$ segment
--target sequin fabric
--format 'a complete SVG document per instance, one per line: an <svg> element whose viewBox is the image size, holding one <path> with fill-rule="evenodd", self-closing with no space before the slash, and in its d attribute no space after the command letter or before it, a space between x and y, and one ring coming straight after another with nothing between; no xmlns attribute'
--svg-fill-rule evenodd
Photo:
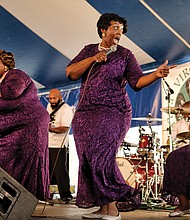
<svg viewBox="0 0 190 220"><path fill-rule="evenodd" d="M128 96L126 93L126 88L127 82L135 91L139 91L135 87L138 80L143 74L134 56L131 51L118 45L117 51L108 55L107 61L100 63L96 63L93 67L88 69L82 76L82 81L79 104L73 120L73 130L79 161L78 189L76 203L79 207L86 208L107 204L114 201L118 202L118 208L127 211L133 210L138 208L141 202L141 196L139 190L133 188L126 183L120 171L116 162L116 156L118 148L123 140L131 124L131 104ZM69 65L94 55L98 52L98 44L92 44L84 47L78 55L73 59Z"/></svg>

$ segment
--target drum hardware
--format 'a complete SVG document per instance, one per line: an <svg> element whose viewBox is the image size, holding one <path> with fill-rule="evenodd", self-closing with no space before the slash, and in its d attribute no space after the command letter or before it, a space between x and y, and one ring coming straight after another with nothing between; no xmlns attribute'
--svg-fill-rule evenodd
<svg viewBox="0 0 190 220"><path fill-rule="evenodd" d="M154 148L155 143L153 142L158 139L155 139L156 132L153 131L151 126L151 122L147 122L150 130L151 134L145 134L141 132L146 130L144 129L140 126L139 127L139 146L137 152L142 156L149 154ZM151 114L149 112L149 118L152 118Z"/></svg>
<svg viewBox="0 0 190 220"><path fill-rule="evenodd" d="M154 181L154 175L152 176L149 175L149 161L147 157L146 164L146 177L145 184L143 185L141 185L142 193L142 199L145 203L146 202L149 200L150 196L150 195L154 197L153 187Z"/></svg>
<svg viewBox="0 0 190 220"><path fill-rule="evenodd" d="M134 188L138 188L139 189L143 187L146 182L147 177L147 173L146 167L148 166L149 168L148 170L149 174L148 176L152 176L154 174L153 165L152 161L151 160L147 158L148 161L145 160L141 157L132 158L128 159L120 157L117 157L116 160L118 166L123 176L126 183Z"/></svg>
<svg viewBox="0 0 190 220"><path fill-rule="evenodd" d="M158 150L157 148L157 152L161 153L160 154L159 163L158 162L159 166L158 168L159 174L157 175L162 176L163 176L164 172L164 167L166 159L169 153L169 148L165 149L167 148L162 148L162 145Z"/></svg>
<svg viewBox="0 0 190 220"><path fill-rule="evenodd" d="M154 175L152 176L149 175L150 170L149 169L149 161L147 157L146 164L146 186L144 190L144 201L147 201L150 197L150 196L154 198L155 199L159 198L158 197L158 190L157 186L158 182L157 177L158 179L158 172L157 174L158 167L157 163L154 159L153 161L153 165Z"/></svg>
<svg viewBox="0 0 190 220"><path fill-rule="evenodd" d="M171 115L174 110L174 108L173 110L170 104L171 104L171 96L174 92L170 87L164 78L162 78L162 81L166 84L167 88L166 90L163 83L164 90L166 94L165 100L166 99L168 104L166 108L161 108L160 110L164 112L168 113L169 120L168 121L168 129L169 135L168 133L168 138L170 145L170 152L173 151L173 143L172 138L171 123Z"/></svg>
<svg viewBox="0 0 190 220"><path fill-rule="evenodd" d="M126 183L132 187L141 190L142 195L142 199L145 203L146 202L152 198L155 200L159 200L159 196L160 188L158 188L159 184L161 185L162 177L164 175L159 175L159 163L160 161L158 157L157 162L157 163L152 159L150 159L147 154L146 156L142 157L132 158L128 159L120 157L121 158L116 158L116 161L121 172Z"/></svg>
<svg viewBox="0 0 190 220"><path fill-rule="evenodd" d="M141 133L146 131L144 130L146 129L142 128L139 124L139 144L137 150L137 151L139 155L144 157L145 155L145 158L151 149L152 145L152 135L148 134Z"/></svg>
<svg viewBox="0 0 190 220"><path fill-rule="evenodd" d="M152 116L150 117L148 116L146 117L132 118L132 120L143 121L147 121L147 123L151 123L157 121L155 122L160 122L163 120L160 118L153 118Z"/></svg>
<svg viewBox="0 0 190 220"><path fill-rule="evenodd" d="M142 158L137 165L133 166L133 172L131 172L131 173L127 179L126 178L127 182L131 176L132 175L136 172L140 165L142 161ZM136 175L135 176L135 180L137 183L141 183L140 178L140 176Z"/></svg>
<svg viewBox="0 0 190 220"><path fill-rule="evenodd" d="M165 145L160 146L159 152L160 151L162 154L164 159L165 158L166 159L170 151L170 145L167 144Z"/></svg>
<svg viewBox="0 0 190 220"><path fill-rule="evenodd" d="M121 157L121 153L123 157L128 158L131 154L131 148L135 147L135 148L138 146L133 143L125 142L127 141L122 141L121 145L119 146L118 151L117 157Z"/></svg>
<svg viewBox="0 0 190 220"><path fill-rule="evenodd" d="M152 136L148 134L140 134L139 139L139 143L137 151L140 156L144 157L144 156L146 157L152 149Z"/></svg>
<svg viewBox="0 0 190 220"><path fill-rule="evenodd" d="M189 140L190 138L190 131L185 131L187 132L183 132L178 134L177 135L176 137L183 140L180 141Z"/></svg>
<svg viewBox="0 0 190 220"><path fill-rule="evenodd" d="M124 149L130 150L131 147L136 147L138 146L133 143L131 143L124 141L123 140L120 146L126 148ZM130 148L129 149L129 147L130 147Z"/></svg>
<svg viewBox="0 0 190 220"><path fill-rule="evenodd" d="M159 148L163 149L167 149L168 150L170 146L171 145L165 144L167 145L163 145Z"/></svg>
<svg viewBox="0 0 190 220"><path fill-rule="evenodd" d="M152 130L151 123L149 123L149 128L151 132L151 134L143 134L142 131L144 131L140 125L139 128L139 137L140 141L139 142L139 146L137 151L146 161L146 180L144 185L141 184L143 199L146 203L150 198L150 197L154 199L155 200L159 200L159 196L160 188L158 190L158 186L162 180L163 179L164 165L163 149L159 150L158 151L160 144L160 139L156 137L157 133ZM152 159L153 163L154 175L150 177L149 163L151 154L153 157ZM149 116L151 117L150 113Z"/></svg>
<svg viewBox="0 0 190 220"><path fill-rule="evenodd" d="M130 149L129 147L131 147L130 143L123 141L121 144L121 146L123 149L124 156L127 157L128 154L125 152L128 151L129 153Z"/></svg>
<svg viewBox="0 0 190 220"><path fill-rule="evenodd" d="M119 168L124 179L127 184L134 188L138 188L137 187L136 183L137 184L136 180L135 171L133 167L134 164L131 161L121 157L117 157L119 158L116 158L116 161Z"/></svg>
<svg viewBox="0 0 190 220"><path fill-rule="evenodd" d="M186 141L182 139L183 140L179 140L174 143L177 145L178 145L182 143L184 144L188 144L187 143Z"/></svg>
<svg viewBox="0 0 190 220"><path fill-rule="evenodd" d="M164 107L160 109L161 111L169 114L169 111L171 115L172 114L179 115L177 114L182 115L189 115L190 113L190 109L189 108L179 107L171 107L171 105L168 109L168 107Z"/></svg>
<svg viewBox="0 0 190 220"><path fill-rule="evenodd" d="M151 119L152 117L149 113L149 119L146 118L147 123L149 124L150 134L145 134L145 129L139 126L139 143L137 147L138 158L133 158L129 156L128 159L124 158L116 158L118 165L123 176L127 184L142 191L142 199L146 202L152 198L155 200L159 200L160 186L162 186L162 182L164 169L164 150L160 146L160 139L156 137L157 133L152 130L151 123ZM122 143L124 150L128 150L130 147L127 142ZM154 119L160 121L163 119ZM143 120L141 118L136 120Z"/></svg>

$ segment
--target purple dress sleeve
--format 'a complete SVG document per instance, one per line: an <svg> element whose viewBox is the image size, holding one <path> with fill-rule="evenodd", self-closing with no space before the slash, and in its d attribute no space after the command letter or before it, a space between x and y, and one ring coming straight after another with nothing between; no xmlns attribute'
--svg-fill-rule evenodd
<svg viewBox="0 0 190 220"><path fill-rule="evenodd" d="M10 70L1 83L0 86L2 97L0 97L0 167L6 171L10 175L21 184L30 192L39 199L42 200L49 198L49 161L48 138L49 115L45 108L41 104L37 95L37 90L31 78L21 70L15 69L14 70Z"/></svg>
<svg viewBox="0 0 190 220"><path fill-rule="evenodd" d="M16 70L11 70L10 73L8 73L9 76L5 78L6 79L2 82L1 89L1 94L3 99L12 100L10 99L15 99L21 95L26 88L27 88L31 81L31 79L20 70L14 69Z"/></svg>
<svg viewBox="0 0 190 220"><path fill-rule="evenodd" d="M127 82L133 90L138 91L141 89L137 89L135 86L138 81L143 75L142 71L135 57L131 51L123 47L118 45L117 48L117 53L115 53L116 58L114 63L118 68L122 67L123 68L124 67L123 71L124 71L122 83L122 87L126 86ZM68 66L72 64L80 61L84 59L94 55L97 53L98 53L98 44L92 44L85 46L78 54L68 65ZM85 76L88 72L90 68L86 70L83 76L83 78L87 78Z"/></svg>

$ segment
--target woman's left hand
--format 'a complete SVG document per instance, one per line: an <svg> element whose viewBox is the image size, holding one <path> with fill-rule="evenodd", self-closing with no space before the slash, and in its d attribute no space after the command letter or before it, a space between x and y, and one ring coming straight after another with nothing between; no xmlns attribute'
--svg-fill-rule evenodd
<svg viewBox="0 0 190 220"><path fill-rule="evenodd" d="M166 60L163 64L159 66L155 72L156 72L157 77L162 78L167 77L169 73L170 69L172 69L176 67L177 65L166 66L168 65L168 60Z"/></svg>

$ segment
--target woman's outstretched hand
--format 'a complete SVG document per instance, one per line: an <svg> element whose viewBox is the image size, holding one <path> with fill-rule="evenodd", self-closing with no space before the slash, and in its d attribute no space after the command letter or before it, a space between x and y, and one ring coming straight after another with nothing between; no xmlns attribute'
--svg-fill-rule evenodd
<svg viewBox="0 0 190 220"><path fill-rule="evenodd" d="M167 77L170 71L170 69L172 69L178 66L176 65L174 65L168 66L168 60L166 60L163 64L159 66L155 72L156 72L157 77L161 78L166 77Z"/></svg>

